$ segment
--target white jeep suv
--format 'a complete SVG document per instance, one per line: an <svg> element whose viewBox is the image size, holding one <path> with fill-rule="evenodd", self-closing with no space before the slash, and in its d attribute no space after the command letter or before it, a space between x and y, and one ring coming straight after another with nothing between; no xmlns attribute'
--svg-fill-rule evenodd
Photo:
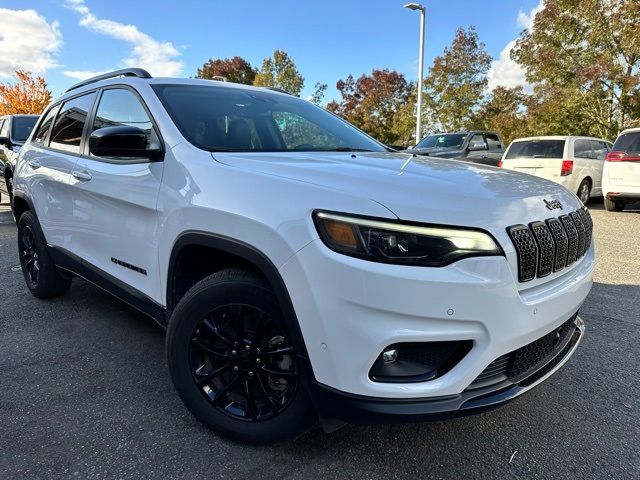
<svg viewBox="0 0 640 480"><path fill-rule="evenodd" d="M96 77L72 87L46 110L19 156L14 193L21 263L28 288L38 299L63 294L74 276L84 278L127 302L165 327L168 364L177 392L194 415L221 434L244 442L265 443L292 438L320 420L325 424L412 421L450 417L481 411L511 400L546 379L572 356L584 332L578 312L591 287L595 259L590 215L573 193L550 181L480 165L392 152L343 120L310 103L283 92L207 80L152 78L144 70L130 69Z"/></svg>

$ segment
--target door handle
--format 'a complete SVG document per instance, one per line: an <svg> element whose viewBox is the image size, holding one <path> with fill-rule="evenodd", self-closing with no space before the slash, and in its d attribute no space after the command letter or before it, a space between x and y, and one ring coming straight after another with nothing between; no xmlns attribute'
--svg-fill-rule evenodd
<svg viewBox="0 0 640 480"><path fill-rule="evenodd" d="M89 172L85 171L74 171L76 170L72 171L72 176L78 180L83 181L89 181L92 179L92 175Z"/></svg>
<svg viewBox="0 0 640 480"><path fill-rule="evenodd" d="M28 162L28 164L31 168L35 170L41 168L42 165L37 161L36 160L32 160Z"/></svg>

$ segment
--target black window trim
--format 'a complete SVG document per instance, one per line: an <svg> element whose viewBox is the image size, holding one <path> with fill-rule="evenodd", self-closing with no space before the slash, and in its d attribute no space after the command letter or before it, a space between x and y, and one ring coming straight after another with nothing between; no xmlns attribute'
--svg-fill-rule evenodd
<svg viewBox="0 0 640 480"><path fill-rule="evenodd" d="M49 106L41 116L34 129L39 129L48 112L55 108L58 108L43 143L32 142L39 147L46 150L83 159L103 162L104 163L126 165L137 164L154 163L163 160L165 152L165 144L157 124L147 105L138 91L130 85L122 84L115 84L106 86L82 91L76 94L57 101ZM159 141L162 152L162 159L158 160L154 160L142 158L138 159L124 160L109 159L103 157L93 156L88 153L89 133L94 121L97 110L103 91L108 89L126 89L130 91L135 95L142 105L149 117ZM60 107L67 102L77 98L92 93L96 93L96 96L88 113L83 130L79 153L71 152L50 147L50 139L51 133L60 113Z"/></svg>
<svg viewBox="0 0 640 480"><path fill-rule="evenodd" d="M109 164L124 165L154 163L163 161L165 153L165 144L158 125L143 98L137 90L129 85L123 84L114 84L99 88L98 95L92 109L89 113L88 118L83 135L85 142L81 154L82 158ZM162 152L160 159L135 158L135 159L120 160L116 158L107 158L90 155L89 150L89 136L94 123L98 108L103 94L105 90L110 90L113 89L124 89L130 91L139 101L149 118L151 122L154 132L157 136Z"/></svg>

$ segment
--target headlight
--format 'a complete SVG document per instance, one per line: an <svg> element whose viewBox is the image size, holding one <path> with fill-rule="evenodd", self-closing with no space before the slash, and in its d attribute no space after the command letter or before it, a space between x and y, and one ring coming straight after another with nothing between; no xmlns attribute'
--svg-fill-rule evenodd
<svg viewBox="0 0 640 480"><path fill-rule="evenodd" d="M379 219L373 219L342 214L318 211L314 213L314 222L323 241L330 249L343 254L379 262L423 266L444 266L463 258L474 256L503 255L502 251L491 235L480 230L411 224Z"/></svg>

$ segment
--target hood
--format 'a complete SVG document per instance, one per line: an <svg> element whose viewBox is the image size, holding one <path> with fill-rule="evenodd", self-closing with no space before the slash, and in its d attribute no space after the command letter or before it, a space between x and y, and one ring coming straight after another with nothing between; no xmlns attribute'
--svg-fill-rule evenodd
<svg viewBox="0 0 640 480"><path fill-rule="evenodd" d="M259 153L216 153L212 155L219 162L235 167L288 178L345 192L357 196L371 199L383 205L401 219L420 222L477 227L489 230L504 232L507 226L541 220L573 211L581 206L577 197L558 184L526 174L483 165L431 157L420 157L399 153L335 153L311 152ZM559 200L564 209L549 210L545 201Z"/></svg>

